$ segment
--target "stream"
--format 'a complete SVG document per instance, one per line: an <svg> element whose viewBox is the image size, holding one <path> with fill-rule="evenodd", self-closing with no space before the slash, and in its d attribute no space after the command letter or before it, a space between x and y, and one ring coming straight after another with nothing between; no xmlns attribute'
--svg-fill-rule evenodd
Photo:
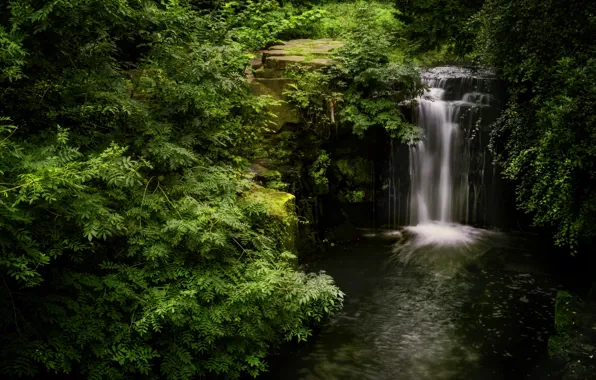
<svg viewBox="0 0 596 380"><path fill-rule="evenodd" d="M370 232L359 242L343 247L336 247L325 255L311 270L324 270L334 277L346 294L345 307L306 343L273 359L271 371L265 378L338 380L357 379L438 379L535 379L556 378L557 368L548 358L547 343L553 328L554 299L559 286L550 273L553 267L539 258L539 246L530 240L458 225L448 225L435 223L399 231Z"/></svg>

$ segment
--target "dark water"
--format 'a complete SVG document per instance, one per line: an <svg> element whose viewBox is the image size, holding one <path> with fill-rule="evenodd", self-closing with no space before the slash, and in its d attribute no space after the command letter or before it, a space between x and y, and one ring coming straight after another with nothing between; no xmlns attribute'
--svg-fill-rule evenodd
<svg viewBox="0 0 596 380"><path fill-rule="evenodd" d="M374 379L483 379L534 379L557 378L557 369L548 357L547 348L548 337L553 331L554 300L558 285L550 274L549 266L542 261L540 252L534 252L528 241L459 226L468 230L450 231L444 237L441 231L412 232L396 245L397 235L377 233L354 244L329 252L311 269L324 270L333 276L347 295L344 309L331 319L309 342L273 358L271 372L263 378L276 379L319 379L323 380Z"/></svg>

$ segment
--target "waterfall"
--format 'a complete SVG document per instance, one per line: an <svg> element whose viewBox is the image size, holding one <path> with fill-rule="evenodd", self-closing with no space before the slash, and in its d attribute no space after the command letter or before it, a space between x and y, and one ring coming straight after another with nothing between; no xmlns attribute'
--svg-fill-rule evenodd
<svg viewBox="0 0 596 380"><path fill-rule="evenodd" d="M410 186L409 193L409 225L415 225L435 221L446 223L466 223L480 219L487 219L488 191L484 173L491 174L486 165L492 165L486 143L482 137L481 125L487 126L486 116L493 120L495 112L486 112L496 109L499 102L491 92L494 79L487 73L472 72L466 69L450 67L451 68L435 68L424 73L423 81L430 88L418 101L416 124L425 132L422 140L410 148L409 157Z"/></svg>

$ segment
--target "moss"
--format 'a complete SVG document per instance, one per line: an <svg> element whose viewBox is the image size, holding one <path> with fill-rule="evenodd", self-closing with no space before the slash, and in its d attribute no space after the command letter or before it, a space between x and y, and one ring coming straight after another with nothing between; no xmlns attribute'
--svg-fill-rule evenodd
<svg viewBox="0 0 596 380"><path fill-rule="evenodd" d="M562 358L568 358L570 349L572 348L572 341L570 334L575 327L577 313L580 309L582 305L582 300L578 297L573 295L566 291L558 291L556 296L555 307L555 314L554 321L556 333L549 338L548 345L548 351L550 356L554 356Z"/></svg>
<svg viewBox="0 0 596 380"><path fill-rule="evenodd" d="M555 334L549 338L548 343L548 352L551 357L567 358L569 350L571 347L571 338L567 335L563 335Z"/></svg>
<svg viewBox="0 0 596 380"><path fill-rule="evenodd" d="M366 191L362 189L358 190L350 190L340 191L339 197L340 201L347 203L360 203L365 201L366 193Z"/></svg>
<svg viewBox="0 0 596 380"><path fill-rule="evenodd" d="M264 181L267 188L273 189L281 191L286 191L289 185L282 180L282 175L279 171L275 170L269 170L264 176Z"/></svg>
<svg viewBox="0 0 596 380"><path fill-rule="evenodd" d="M295 196L291 194L271 189L264 188L257 185L248 195L247 198L253 200L257 200L265 206L268 214L272 216L284 218L293 216L295 209Z"/></svg>
<svg viewBox="0 0 596 380"><path fill-rule="evenodd" d="M256 201L264 206L268 215L271 217L271 222L268 227L273 231L280 233L274 236L282 236L281 243L285 249L292 252L296 252L296 242L298 231L298 220L296 213L295 196L289 193L261 187L256 185L252 191L247 194L246 198L252 201Z"/></svg>
<svg viewBox="0 0 596 380"><path fill-rule="evenodd" d="M575 323L575 319L576 311L581 304L581 300L577 297L572 295L566 291L559 291L556 296L555 309L555 328L558 334L567 334Z"/></svg>

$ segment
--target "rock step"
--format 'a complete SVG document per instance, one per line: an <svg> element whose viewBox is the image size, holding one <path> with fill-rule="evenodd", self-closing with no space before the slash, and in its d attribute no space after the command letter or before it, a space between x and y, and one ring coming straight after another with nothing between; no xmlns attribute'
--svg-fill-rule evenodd
<svg viewBox="0 0 596 380"><path fill-rule="evenodd" d="M267 57L264 61L264 66L266 70L279 70L283 71L293 64L297 64L308 65L316 67L322 67L327 66L332 64L331 60L327 58L317 58L309 59L304 56L288 55L290 56L271 56Z"/></svg>
<svg viewBox="0 0 596 380"><path fill-rule="evenodd" d="M265 69L279 70L283 70L290 64L305 64L322 67L333 63L328 57L332 54L333 50L344 46L343 42L330 39L321 39L317 40L305 39L298 39L296 40L291 40L279 45L272 46L268 49L261 52Z"/></svg>

